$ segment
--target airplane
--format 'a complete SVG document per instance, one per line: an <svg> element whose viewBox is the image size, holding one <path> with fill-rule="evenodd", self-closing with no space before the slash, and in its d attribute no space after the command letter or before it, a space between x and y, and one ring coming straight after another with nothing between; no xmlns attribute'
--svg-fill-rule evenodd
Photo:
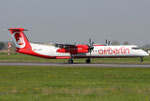
<svg viewBox="0 0 150 101"><path fill-rule="evenodd" d="M87 58L86 61L86 63L91 63L91 58L116 58L135 57L140 57L140 61L143 62L143 57L149 56L149 54L135 45L120 45L116 46L110 45L108 44L111 43L106 41L106 45L97 45L89 39L89 45L82 45L64 44L44 44L30 43L25 34L24 35L24 31L29 31L23 28L10 28L8 29L11 33L11 35L15 44L16 48L16 52L18 52L24 54L46 58L53 59L68 59L68 63L71 64L73 63L73 59L76 58Z"/></svg>

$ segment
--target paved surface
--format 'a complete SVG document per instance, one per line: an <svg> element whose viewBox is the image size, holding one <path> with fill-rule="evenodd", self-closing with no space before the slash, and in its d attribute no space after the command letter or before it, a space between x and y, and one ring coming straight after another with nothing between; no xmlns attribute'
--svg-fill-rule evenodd
<svg viewBox="0 0 150 101"><path fill-rule="evenodd" d="M58 63L0 63L0 66L58 66L62 67L67 66L82 67L137 67L146 68L150 68L150 64L72 64Z"/></svg>

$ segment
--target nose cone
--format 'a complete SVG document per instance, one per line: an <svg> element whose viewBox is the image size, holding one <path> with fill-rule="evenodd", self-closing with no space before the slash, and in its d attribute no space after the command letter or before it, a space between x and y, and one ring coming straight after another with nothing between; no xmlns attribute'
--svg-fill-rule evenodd
<svg viewBox="0 0 150 101"><path fill-rule="evenodd" d="M150 55L146 52L144 51L143 51L143 56L146 57Z"/></svg>

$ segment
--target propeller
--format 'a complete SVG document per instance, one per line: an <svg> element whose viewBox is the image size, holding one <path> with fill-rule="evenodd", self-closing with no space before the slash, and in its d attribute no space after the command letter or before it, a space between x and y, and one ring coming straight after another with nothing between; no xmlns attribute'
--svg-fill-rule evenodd
<svg viewBox="0 0 150 101"><path fill-rule="evenodd" d="M107 42L108 42L106 38L106 44L107 46Z"/></svg>
<svg viewBox="0 0 150 101"><path fill-rule="evenodd" d="M109 40L108 45L110 45L110 41Z"/></svg>
<svg viewBox="0 0 150 101"><path fill-rule="evenodd" d="M91 38L89 38L89 46L88 44L89 49L88 49L90 53L90 56L93 49L94 49L93 44L94 46L94 42L91 41Z"/></svg>
<svg viewBox="0 0 150 101"><path fill-rule="evenodd" d="M110 45L110 40L109 42L106 38L106 45Z"/></svg>

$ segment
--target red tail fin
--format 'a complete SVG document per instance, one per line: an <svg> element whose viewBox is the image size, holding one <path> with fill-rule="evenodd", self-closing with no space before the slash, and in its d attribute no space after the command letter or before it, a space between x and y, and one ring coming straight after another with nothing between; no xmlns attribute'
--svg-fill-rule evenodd
<svg viewBox="0 0 150 101"><path fill-rule="evenodd" d="M24 31L28 31L23 28L9 28L8 30L10 31L15 44L17 49L17 52L24 53L29 53L27 52L31 51L31 46L27 38L23 32Z"/></svg>

